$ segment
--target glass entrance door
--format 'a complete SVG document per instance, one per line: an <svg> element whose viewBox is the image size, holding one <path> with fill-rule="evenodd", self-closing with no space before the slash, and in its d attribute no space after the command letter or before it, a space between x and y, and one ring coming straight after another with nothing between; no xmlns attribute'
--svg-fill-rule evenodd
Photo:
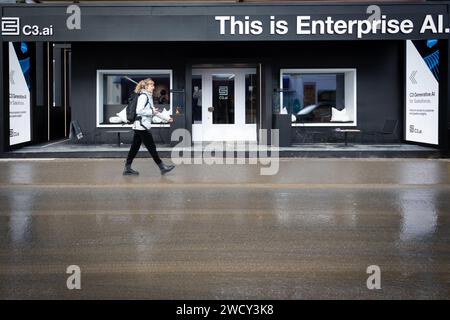
<svg viewBox="0 0 450 320"><path fill-rule="evenodd" d="M256 69L194 69L193 72L193 107L193 141L256 141L256 115L254 111L256 107L256 83L248 81L251 79L255 79ZM249 117L248 114L255 115Z"/></svg>
<svg viewBox="0 0 450 320"><path fill-rule="evenodd" d="M212 124L235 124L235 105L234 92L235 74L212 74L212 99L211 110L207 110L212 112Z"/></svg>

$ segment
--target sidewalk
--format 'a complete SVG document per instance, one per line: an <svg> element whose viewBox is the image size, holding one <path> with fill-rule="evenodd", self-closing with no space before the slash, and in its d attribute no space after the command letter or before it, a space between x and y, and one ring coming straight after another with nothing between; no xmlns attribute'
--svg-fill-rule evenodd
<svg viewBox="0 0 450 320"><path fill-rule="evenodd" d="M256 143L244 146L231 143L224 143L222 149L233 152L236 156L242 156L249 157L249 151L257 151L259 147L266 148L270 151L277 152L282 157L319 158L366 158L370 157L387 158L439 158L443 156L439 150L433 148L409 144L350 144L346 146L342 143L316 143L298 144L287 147L272 147L258 146ZM101 145L71 144L65 141L26 147L3 154L2 157L7 158L31 158L35 157L48 158L125 158L128 152L130 145L105 144ZM157 149L161 156L166 157L170 157L173 150L179 150L190 154L212 147L207 142L201 146L195 144L190 147L171 147L167 145L157 145ZM142 145L137 157L148 157L148 152Z"/></svg>

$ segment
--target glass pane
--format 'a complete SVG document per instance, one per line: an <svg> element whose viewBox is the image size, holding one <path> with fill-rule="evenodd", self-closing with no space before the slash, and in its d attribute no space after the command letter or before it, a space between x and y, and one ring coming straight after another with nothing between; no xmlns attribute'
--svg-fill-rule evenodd
<svg viewBox="0 0 450 320"><path fill-rule="evenodd" d="M290 113L296 116L296 122L307 123L321 123L332 122L332 114L345 108L345 101L344 74L338 73L312 73L310 74L285 74L283 77L283 90L290 90L289 94L283 93L283 104Z"/></svg>
<svg viewBox="0 0 450 320"><path fill-rule="evenodd" d="M254 74L247 74L245 78L245 83L246 93L245 102L246 118L245 123L247 124L251 124L256 123L256 114L257 96L256 75Z"/></svg>
<svg viewBox="0 0 450 320"><path fill-rule="evenodd" d="M129 97L134 90L138 82L147 78L151 78L155 83L155 88L153 94L153 101L154 107L160 111L167 110L171 113L170 106L170 74L132 74L130 73L126 74L112 73L103 75L103 123L110 123L109 119L116 116L118 112L120 112L128 102ZM159 118L153 118L153 119L159 121Z"/></svg>
<svg viewBox="0 0 450 320"><path fill-rule="evenodd" d="M127 103L122 100L122 94L120 76L115 76L109 75L104 77L104 85L103 83L104 91L104 101L105 105L119 105L125 103Z"/></svg>
<svg viewBox="0 0 450 320"><path fill-rule="evenodd" d="M62 69L61 48L53 48L53 103L53 107L61 107L63 106L62 97Z"/></svg>
<svg viewBox="0 0 450 320"><path fill-rule="evenodd" d="M149 76L155 83L155 88L153 94L153 98L154 106L160 111L166 110L170 110L170 75L155 75L157 74Z"/></svg>
<svg viewBox="0 0 450 320"><path fill-rule="evenodd" d="M235 112L234 87L235 74L222 74L220 75L213 75L212 79L213 95L213 124L235 124L234 116Z"/></svg>
<svg viewBox="0 0 450 320"><path fill-rule="evenodd" d="M195 124L201 124L202 122L202 77L199 75L193 75L192 78L192 91L193 89L192 96L192 123Z"/></svg>
<svg viewBox="0 0 450 320"><path fill-rule="evenodd" d="M103 123L110 123L110 118L115 117L124 107L127 103L129 94L134 90L134 84L129 81L124 82L121 75L105 75L103 79L103 115L104 119Z"/></svg>

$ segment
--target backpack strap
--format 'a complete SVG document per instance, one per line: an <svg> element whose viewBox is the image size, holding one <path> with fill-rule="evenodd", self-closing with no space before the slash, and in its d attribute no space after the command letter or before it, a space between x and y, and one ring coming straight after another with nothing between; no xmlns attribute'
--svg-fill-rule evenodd
<svg viewBox="0 0 450 320"><path fill-rule="evenodd" d="M141 118L140 116L135 119L138 120L141 126L147 130L151 130L150 129L143 125L142 120L142 116ZM147 100L146 104L145 103L144 107L148 105L147 104L149 104L149 96L148 98L147 94L143 93L140 94L144 94L146 96Z"/></svg>
<svg viewBox="0 0 450 320"><path fill-rule="evenodd" d="M146 104L149 104L149 97L146 95L148 94L142 93L139 95L145 95L147 99L147 101L145 105L144 106L144 107L148 105Z"/></svg>

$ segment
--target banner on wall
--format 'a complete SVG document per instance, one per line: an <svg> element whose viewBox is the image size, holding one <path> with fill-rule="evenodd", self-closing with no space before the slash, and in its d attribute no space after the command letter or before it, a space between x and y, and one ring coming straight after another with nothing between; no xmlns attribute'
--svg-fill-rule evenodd
<svg viewBox="0 0 450 320"><path fill-rule="evenodd" d="M438 145L439 119L439 51L438 40L419 40L415 41L407 40L406 49L406 99L405 140L415 142Z"/></svg>
<svg viewBox="0 0 450 320"><path fill-rule="evenodd" d="M16 145L22 143L31 141L31 127L30 104L30 57L27 44L24 42L15 43L9 42L9 103L10 125L10 145Z"/></svg>

